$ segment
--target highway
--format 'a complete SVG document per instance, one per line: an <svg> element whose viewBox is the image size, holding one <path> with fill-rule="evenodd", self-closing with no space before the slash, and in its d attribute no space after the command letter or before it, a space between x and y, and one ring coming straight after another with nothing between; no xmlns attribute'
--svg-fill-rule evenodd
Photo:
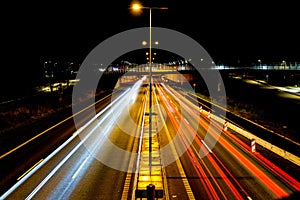
<svg viewBox="0 0 300 200"><path fill-rule="evenodd" d="M191 123L199 123L200 125L195 137L192 145L188 146L186 153L181 159L191 186L195 196L201 197L201 199L253 199L276 199L281 198L299 190L299 182L278 168L266 158L259 154L254 154L250 152L249 144L243 142L232 133L225 131L219 137L217 131L223 128L221 124L217 124L205 116L197 117L199 110L195 105L193 109L192 103L187 106L180 106L186 109L186 114L181 110L182 115L178 112L169 115L174 127L177 123L176 118L183 118L182 139L182 143L176 146L181 146L187 143L186 139L187 135L192 133L195 129L191 127ZM205 134L209 134L217 138L218 141L213 149L208 147L209 145L204 143ZM177 92L169 88L170 93L164 94L173 98L172 102L182 102L187 101ZM179 105L169 103L169 109L176 111ZM199 151L201 156L201 146L203 151L209 151L203 159L199 158ZM169 178L181 176L173 175ZM213 127L208 125L213 123ZM291 183L292 187L288 186Z"/></svg>
<svg viewBox="0 0 300 200"><path fill-rule="evenodd" d="M157 76L154 79L152 97L151 99L146 77L142 78L127 88L118 90L115 95L110 96L96 103L98 108L96 116L90 116L88 110L82 111L81 116L83 120L81 126L77 131L71 128L58 129L56 135L66 135L63 142L58 143L54 137L43 138L50 145L48 146L38 140L30 141L14 151L1 156L1 165L10 164L14 161L7 158L19 151L28 151L14 158L18 164L32 156L36 158L30 162L31 166L22 167L22 172L6 168L6 177L17 177L14 183L10 178L5 178L11 182L0 198L5 199L124 199L137 199L135 196L136 178L139 173L140 152L145 129L149 128L149 113L147 109L150 100L154 109L152 122L157 125L153 133L159 138L159 152L162 165L164 185L164 199L280 199L300 192L300 167L295 174L290 174L259 152L252 152L247 140L241 139L235 131L223 129L223 124L214 120L207 115L209 108L204 106L201 111L197 97L193 100L183 92L173 88ZM52 147L49 153L39 153L50 146L56 144L56 148ZM288 162L283 159L277 158L276 162Z"/></svg>

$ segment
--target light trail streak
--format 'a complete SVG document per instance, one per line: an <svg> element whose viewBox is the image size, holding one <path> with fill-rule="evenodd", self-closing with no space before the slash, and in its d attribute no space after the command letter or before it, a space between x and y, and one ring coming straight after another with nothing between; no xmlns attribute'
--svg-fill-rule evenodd
<svg viewBox="0 0 300 200"><path fill-rule="evenodd" d="M255 160L264 166L269 169L269 171L273 172L276 177L279 178L287 183L296 190L299 191L300 185L300 183L282 170L273 163L259 154L255 154L256 157L254 157ZM258 172L259 175L265 178L259 178L270 190L270 187L272 192L279 197L285 197L288 195L286 191L269 178L266 174ZM250 150L250 146L246 144L239 139L235 136L231 134L230 135L227 130L222 132L228 137L232 139L231 140L236 142L236 144L239 144L239 148L244 149L245 149L246 154ZM214 126L215 127L220 130L222 128L219 124L212 121L211 122ZM255 175L259 170L259 168L252 168L252 173ZM203 127L207 130L208 130L208 126L203 123L201 123ZM213 136L218 134L211 130L210 132ZM222 139L222 140L218 142L224 146ZM248 167L248 164L243 163L246 168ZM238 183L238 182L235 178L234 180L233 178L234 182ZM215 158L217 159L217 157L214 153ZM250 197L246 194L248 199ZM233 155L235 154L231 152L232 156ZM229 172L227 169L225 170ZM239 183L239 187L241 187ZM246 161L250 162L249 160ZM208 157L210 156L209 154Z"/></svg>
<svg viewBox="0 0 300 200"><path fill-rule="evenodd" d="M81 140L79 144L75 146L70 153L65 156L64 158L41 182L26 198L26 200L28 200L30 199L44 186L57 171L61 168L74 153L81 147L84 143L94 132L101 124L103 122L99 122L87 135L86 137Z"/></svg>
<svg viewBox="0 0 300 200"><path fill-rule="evenodd" d="M72 170L76 172L73 175L71 180L67 180L70 175L66 175L64 179L62 179L60 183L51 195L54 199L58 196L62 198L68 197L75 188L76 184L73 182L77 182L80 180L73 180L80 174L78 173L84 174L88 169L91 164L92 160L91 158L96 157L99 161L99 157L97 156L97 152L100 152L100 148L108 148L103 145L109 142L108 137L112 130L115 126L121 115L126 109L119 109L124 108L129 106L128 101L132 101L131 97L139 91L139 87L132 87L130 91L117 101L112 105L110 110L107 112L105 114L93 129L83 138L83 142L88 151L85 152L79 159L84 160L77 163L82 163L77 170L76 170L77 166L72 167L68 174L72 174ZM138 81L135 85L142 85ZM109 117L114 113L114 118ZM101 130L97 131L95 130L101 127ZM67 185L64 183L66 181ZM101 134L97 133L101 132Z"/></svg>
<svg viewBox="0 0 300 200"><path fill-rule="evenodd" d="M79 182L74 180L78 175L79 173L84 174L84 172L88 170L88 168L91 164L93 156L91 155L96 155L95 153L99 151L102 147L105 142L106 142L107 136L111 131L115 125L118 118L121 114L121 112L116 112L120 107L121 104L128 103L124 100L129 98L133 92L132 91L133 89L111 106L111 108L101 119L97 124L87 135L83 140L85 147L87 147L89 151L86 151L79 159L84 161L80 161L76 163L82 163L76 171L77 164L69 170L68 174L72 174L74 170L75 172L73 175L71 180L67 180L70 175L66 175L65 177L57 187L51 195L54 198L60 197L59 199L70 195L73 190L71 189L72 185L75 190L75 186L74 182ZM108 120L107 124L103 127L101 127L101 134L98 134L98 131L95 130L102 126L106 120ZM112 119L110 117L113 113L117 113L116 118ZM63 180L66 180L67 186Z"/></svg>
<svg viewBox="0 0 300 200"><path fill-rule="evenodd" d="M44 160L42 159L39 161L24 173L19 177L16 179L19 180L23 177L33 169L40 163Z"/></svg>
<svg viewBox="0 0 300 200"><path fill-rule="evenodd" d="M270 178L250 161L250 160L237 151L235 147L228 142L223 138L219 139L220 144L238 160L256 177L268 188L279 198L288 196L288 193L282 188L274 181ZM294 179L265 158L265 159L259 161L257 157L262 157L262 155L258 154L250 154L253 158L254 159L262 165L266 167L271 171L279 178L284 181L290 182L290 184L295 186L295 189L299 191L299 182ZM226 131L227 132L223 132L227 137L231 138L230 141L235 141L235 144L239 144L239 148L246 153L250 152L250 147L243 142L235 136ZM208 125L205 126L205 128L208 129ZM269 167L267 165L268 163Z"/></svg>
<svg viewBox="0 0 300 200"><path fill-rule="evenodd" d="M96 115L88 122L83 126L76 131L72 136L59 147L48 156L34 168L28 173L20 180L15 184L7 191L2 195L0 199L4 199L8 196L17 188L23 183L33 174L44 165L59 152L66 146L76 137L86 128L96 119L105 112L106 112L106 110L110 108L111 104L112 105L121 98L129 92L129 89L125 91L122 94Z"/></svg>
<svg viewBox="0 0 300 200"><path fill-rule="evenodd" d="M140 134L139 138L140 138L139 140L137 152L137 159L135 167L135 175L133 183L133 188L136 188L137 183L138 179L138 176L137 176L139 169L141 154L142 145L143 139L142 141L144 130L145 118L147 97L149 96L145 95L145 99L143 99L143 112L141 122L138 124L141 124ZM123 190L122 197L122 199L126 199L124 198L127 197L127 194L125 190ZM133 191L132 195L132 199L136 198L135 197L135 193ZM127 173L128 176L131 173Z"/></svg>
<svg viewBox="0 0 300 200"><path fill-rule="evenodd" d="M61 181L53 191L51 195L50 199L57 199L55 198L61 199L66 198L67 195L68 199L70 194L71 194L72 190L71 188L75 189L75 185L77 185L73 183L80 181L75 179L79 174L84 174L88 169L88 168L91 164L93 156L92 156L96 150L96 149L99 145L101 147L105 141L102 139L106 137L104 136L108 134L109 134L111 130L113 125L111 125L112 123L109 117L114 109L116 109L114 105L111 110L105 114L97 124L89 133L84 139L83 137L83 142L79 147L83 144L86 146L88 140L92 140L94 142L91 144L89 144L89 150L91 151L86 151L78 158L78 162L76 162L74 166L70 166L68 173ZM104 127L101 127L102 133L98 135L96 134L97 139L93 137L97 131L96 131L106 120L110 120L108 124L103 128ZM75 150L74 152L71 156L75 154Z"/></svg>
<svg viewBox="0 0 300 200"><path fill-rule="evenodd" d="M246 191L233 175L229 170L217 156L217 155L213 153L211 154L218 163L217 165L216 163L216 166L221 165L221 166L229 176L231 180L233 180L237 186L244 194L248 199L251 199L249 195ZM231 191L234 191L235 195L238 196L234 190ZM221 173L223 173L223 170L221 170ZM229 180L228 176L227 179L228 180ZM232 189L232 186L231 187Z"/></svg>
<svg viewBox="0 0 300 200"><path fill-rule="evenodd" d="M92 106L93 106L98 102L102 101L103 100L109 96L111 95L109 95L105 97L96 102L96 103L89 106L82 110L67 118L58 123L51 127L40 133L23 143L19 145L11 150L0 156L0 160L1 159L12 153L17 150L26 145L32 141L43 135L49 131L62 124L67 121L71 119L75 116L79 114L85 110L91 107Z"/></svg>
<svg viewBox="0 0 300 200"><path fill-rule="evenodd" d="M162 93L162 95L161 95L165 101L162 101L162 102L166 109L166 111L176 130L181 130L176 132L178 132L181 136L180 138L184 146L185 145L187 147L187 151L189 154L190 160L194 160L195 164L196 162L196 167L194 164L193 167L194 167L196 172L198 175L199 179L202 183L204 187L207 194L212 199L218 199L218 196L212 185L209 181L204 171L201 167L197 159L193 159L193 157L196 158L196 157L191 150L188 144L189 144L185 137L182 136L182 132L182 131L179 126L179 124L172 113L171 109L169 108L172 108L171 104L166 101L165 95L164 95L162 90L158 88L158 91ZM181 115L179 115L179 118L181 118ZM184 120L181 121L184 123ZM176 113L179 111L175 112Z"/></svg>
<svg viewBox="0 0 300 200"><path fill-rule="evenodd" d="M214 167L214 168L220 176L230 190L232 192L236 199L240 199L240 200L244 199L240 194L236 188L229 180L229 179L223 171L218 165L212 158L210 154L206 154L210 162ZM195 160L198 162L198 160L199 159L211 178L220 192L224 199L228 199L227 198L225 194L222 190L220 185L218 183L214 177L215 177L212 173L210 169L201 158L199 158L199 155L194 153L191 149L192 148L196 153L195 147L191 146L190 148L189 146L189 152L195 164ZM200 136L197 133L197 138L195 138L195 142L200 146L203 146L201 145L202 143L211 154L213 153L211 150L201 138L199 139ZM202 169L200 164L198 163L197 166L196 170L200 170L201 169L200 174L202 174L198 177L202 177L204 176L203 173L206 174L203 169ZM185 140L184 135L182 135L183 140L185 145L187 145L187 143ZM189 124L185 124L186 127L190 125ZM210 191L211 189L210 184L209 187ZM216 198L214 195L213 193L214 198ZM191 128L190 131L192 130Z"/></svg>
<svg viewBox="0 0 300 200"><path fill-rule="evenodd" d="M237 114L225 108L220 106L221 105L214 104L211 102L193 93L189 93L189 94L206 102L212 104L217 107L227 112L239 117L240 118L241 118L259 127L260 127L265 130L269 131L269 132L274 134L282 138L282 139L289 140L287 141L291 142L300 147L300 143L297 142L285 136L280 134L257 123L248 119ZM173 88L172 89L175 91Z"/></svg>
<svg viewBox="0 0 300 200"><path fill-rule="evenodd" d="M92 130L93 133L88 135L88 140L85 140L84 144L88 151L84 153L81 157L84 157L81 160L86 156L88 156L83 162L81 161L78 163L82 163L71 178L74 179L79 173L83 174L87 171L89 166L91 165L92 159L87 162L89 158L96 158L99 160L98 152L100 152L102 148L110 148L104 145L109 142L108 136L112 131L112 130L116 125L120 118L122 114L130 104L133 99L132 98L139 90L141 83L138 81L130 90L130 91L114 104L108 112L102 117L100 122L98 122L100 130ZM62 180L60 185L58 185L56 189L52 191L60 191L63 189L64 192L52 193L53 198L57 198L57 196L63 197L68 197L75 188L75 183L73 182L78 182L79 180L73 181L75 180L67 180L69 176L65 176L65 181ZM114 114L114 118L111 118L112 114ZM70 171L70 175L75 169ZM101 132L101 134L97 133ZM76 166L72 167L76 168Z"/></svg>
<svg viewBox="0 0 300 200"><path fill-rule="evenodd" d="M289 194L285 191L274 181L269 177L261 170L250 161L242 154L237 150L223 138L220 138L220 143L230 152L239 160L240 160L243 165L256 177L268 188L277 196L277 198L287 197Z"/></svg>
<svg viewBox="0 0 300 200"><path fill-rule="evenodd" d="M256 154L252 154L254 159L262 165L264 166L271 171L278 177L292 187L297 191L300 191L300 182L295 179L269 160L259 153L254 153ZM242 141L234 135L229 132L230 131L226 131L222 133L232 140L230 141L235 141L236 144L239 144L241 149L244 149L245 152L247 152L251 151L251 147L249 145Z"/></svg>
<svg viewBox="0 0 300 200"><path fill-rule="evenodd" d="M262 155L260 154L255 154L258 159L260 160L261 164L263 164L277 176L279 177L295 189L296 191L300 191L300 182L295 179L284 171L277 166Z"/></svg>
<svg viewBox="0 0 300 200"><path fill-rule="evenodd" d="M234 185L230 182L228 177L219 166L215 161L214 158L218 161L225 170L238 186L248 198L249 196L245 191L244 189L233 176L221 161L217 158L216 154L215 154L207 147L207 150L211 153L209 154L205 154L208 156L206 156L210 162L214 167L214 168L222 178L230 190L236 198L237 199L244 199L240 194ZM199 146L203 146L200 144L204 144L202 145L207 146L198 134L197 135L196 139L195 137L195 141ZM203 164L206 168L208 172L209 170L209 169L201 158L198 155L198 158ZM193 147L191 148L193 148L195 152L197 152L195 148Z"/></svg>
<svg viewBox="0 0 300 200"><path fill-rule="evenodd" d="M183 183L189 199L191 200L195 200L195 198L190 186L190 185L187 179L183 179L182 181ZM160 108L161 107L158 107L159 115L164 125L164 129L167 134L166 135L168 139L168 141L172 141L169 130L168 129L166 125L166 123L163 117L163 114ZM183 167L178 158L175 162L176 164L180 174L180 177L186 177ZM174 158L178 156L177 155L175 147L173 143L172 142L170 146L171 150L172 154L173 154ZM169 198L169 193L167 187L165 187L166 199L168 200ZM158 98L156 93L156 90L154 90L155 92L154 92L156 103L159 104L158 102ZM165 185L167 185L166 182L167 179L165 178L164 177ZM163 168L163 172L165 169L166 168ZM159 90L160 90L160 88L156 88ZM166 98L164 95L163 98ZM162 93L161 95L163 95Z"/></svg>
<svg viewBox="0 0 300 200"><path fill-rule="evenodd" d="M192 116L194 120L193 121L198 123L190 130L192 131L196 130L200 126L206 125L208 123L204 123L203 119L200 117L201 113L199 111L198 106L197 106L189 101L176 91L172 88L168 86L168 87L164 84L162 84L163 88L178 102L179 102L181 107L191 116ZM213 132L213 133L209 131L211 129L207 128L207 133L203 140L204 142L202 146L206 147L204 148L212 149L214 145L218 140L221 134L221 130L220 133ZM215 125L215 124L214 120L210 119L209 122L210 125ZM199 153L201 154L205 151L202 147ZM204 156L207 154L203 154Z"/></svg>
<svg viewBox="0 0 300 200"><path fill-rule="evenodd" d="M208 154L207 157L210 161L210 162L214 167L218 174L222 177L227 186L235 197L237 199L244 199L237 189L231 182L229 178L230 177L238 186L248 199L250 198L250 197L240 184L238 182L224 165L224 164L219 161L225 170L229 175L229 177L227 176L214 160L212 156L212 155ZM191 148L196 149L193 147L189 147L187 152L189 153L190 160L196 165L195 169L199 176L200 177L202 177L205 173L201 167L199 163L197 158L193 152ZM207 166L202 159L200 159L203 166L204 166L206 170L212 178L213 181L223 197L224 199L225 195L221 188L214 178L214 177ZM201 143L205 146L206 146L207 149L215 158L216 156L207 146L205 142L203 144L203 140L200 138L195 138L195 140L199 146L202 146ZM201 180L204 185L207 184L206 188L206 192L211 191L212 187L210 183L206 182L204 182ZM184 138L184 135L182 135L183 144L186 145L187 143ZM215 193L210 194L216 198L216 193ZM194 131L193 129L186 127L190 131ZM189 123L185 123L185 126L189 126ZM178 118L182 118L179 115ZM198 135L197 133L197 137L201 137ZM197 172L199 169L199 173Z"/></svg>
<svg viewBox="0 0 300 200"><path fill-rule="evenodd" d="M209 199L220 199L220 198L217 193L213 186L209 180L209 178L206 174L205 172L194 153L193 152L190 147L189 147L187 152L189 157L191 161L194 161L193 168L194 166L195 172L196 172L198 176L200 181L201 181L203 186L205 189L207 196L208 194ZM220 189L219 185L217 183L212 175L210 173L210 177L212 178L218 189ZM224 194L222 194L223 196L224 198Z"/></svg>

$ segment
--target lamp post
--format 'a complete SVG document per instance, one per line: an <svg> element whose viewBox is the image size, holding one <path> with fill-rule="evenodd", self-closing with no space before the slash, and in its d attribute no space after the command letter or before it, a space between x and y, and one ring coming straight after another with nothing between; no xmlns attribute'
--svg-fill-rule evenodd
<svg viewBox="0 0 300 200"><path fill-rule="evenodd" d="M262 67L261 61L262 63L261 59L256 60L258 61L259 65L259 69L263 68Z"/></svg>
<svg viewBox="0 0 300 200"><path fill-rule="evenodd" d="M148 9L149 11L149 94L150 92L149 97L149 165L151 168L152 164L152 11L153 9L160 10L166 10L169 8L165 7L147 7L143 6L139 3L138 2L134 2L131 7L131 8L133 11L133 12L137 13L141 12L142 9ZM151 174L151 169L150 172Z"/></svg>

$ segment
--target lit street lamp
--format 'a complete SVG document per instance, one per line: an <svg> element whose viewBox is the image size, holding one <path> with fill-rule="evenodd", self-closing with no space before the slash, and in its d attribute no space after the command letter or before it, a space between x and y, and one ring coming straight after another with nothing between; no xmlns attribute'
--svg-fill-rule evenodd
<svg viewBox="0 0 300 200"><path fill-rule="evenodd" d="M149 90L150 94L149 101L149 166L153 165L152 164L152 10L154 9L161 10L165 10L169 8L165 7L147 7L143 6L139 3L138 2L134 2L131 7L132 11L136 14L140 12L141 12L142 9L148 9L149 11Z"/></svg>

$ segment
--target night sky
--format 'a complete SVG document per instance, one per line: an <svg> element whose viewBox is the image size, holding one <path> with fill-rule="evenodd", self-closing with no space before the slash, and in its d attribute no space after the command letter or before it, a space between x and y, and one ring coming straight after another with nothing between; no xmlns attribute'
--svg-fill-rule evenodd
<svg viewBox="0 0 300 200"><path fill-rule="evenodd" d="M97 2L81 1L38 1L33 3L21 1L20 2L12 1L2 7L1 20L1 50L1 87L3 92L14 85L29 85L34 78L41 59L45 57L55 57L84 59L92 49L104 40L120 32L139 27L149 27L149 14L145 11L140 17L132 16L129 11L130 0L108 1L95 1ZM263 62L296 61L300 62L299 15L296 4L286 1L241 1L232 2L228 1L166 0L145 0L140 2L145 6L164 6L170 9L163 11L153 11L152 18L152 26L168 28L184 33L197 41L203 46L215 61L233 64L238 60L243 64L255 62L260 58Z"/></svg>

